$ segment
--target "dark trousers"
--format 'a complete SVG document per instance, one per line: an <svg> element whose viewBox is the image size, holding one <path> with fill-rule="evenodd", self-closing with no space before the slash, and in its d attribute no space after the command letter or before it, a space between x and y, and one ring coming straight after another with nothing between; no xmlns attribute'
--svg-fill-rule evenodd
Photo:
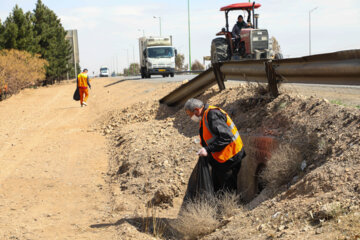
<svg viewBox="0 0 360 240"><path fill-rule="evenodd" d="M213 180L214 189L215 193L219 192L220 191L236 191L237 189L237 175L241 167L241 162L244 157L245 157L245 153L244 149L236 155L231 159L230 159L224 163L220 163L214 159L210 154L208 157L208 162L210 163L212 176Z"/></svg>
<svg viewBox="0 0 360 240"><path fill-rule="evenodd" d="M239 51L240 49L240 44L241 38L235 38L234 45L234 51Z"/></svg>

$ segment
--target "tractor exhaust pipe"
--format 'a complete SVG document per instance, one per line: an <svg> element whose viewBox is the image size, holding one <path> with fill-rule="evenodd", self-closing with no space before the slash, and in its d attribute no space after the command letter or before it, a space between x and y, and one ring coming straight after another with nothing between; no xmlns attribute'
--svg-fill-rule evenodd
<svg viewBox="0 0 360 240"><path fill-rule="evenodd" d="M256 30L255 23L255 13L254 12L255 2L254 0L252 7L252 19L253 17L252 21L253 20L254 27Z"/></svg>
<svg viewBox="0 0 360 240"><path fill-rule="evenodd" d="M259 28L258 24L259 14L255 14L254 17L255 17L254 28L254 29L258 29Z"/></svg>

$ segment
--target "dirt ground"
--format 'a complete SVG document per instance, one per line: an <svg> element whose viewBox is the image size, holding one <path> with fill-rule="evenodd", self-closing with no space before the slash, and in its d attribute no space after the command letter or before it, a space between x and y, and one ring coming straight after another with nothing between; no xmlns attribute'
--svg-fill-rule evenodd
<svg viewBox="0 0 360 240"><path fill-rule="evenodd" d="M101 135L88 128L98 117L110 110L124 107L142 100L156 98L158 88L162 89L161 84L154 83L146 84L139 82L122 82L106 87L106 85L113 83L115 79L97 79L92 82L93 88L90 92L89 107L81 108L79 102L72 101L72 95L75 89L74 83L68 83L35 89L28 89L0 103L0 160L1 164L0 175L0 239L121 239L114 228L101 229L90 226L111 220L111 192L107 183L108 161L106 139Z"/></svg>
<svg viewBox="0 0 360 240"><path fill-rule="evenodd" d="M180 108L169 108L158 104L158 100L176 87L179 83L161 83L154 81L116 81L102 78L93 80L88 107L80 108L79 103L72 100L74 82L36 89L28 89L0 103L0 159L2 167L0 171L0 239L152 239L153 236L167 238L164 232L168 230L165 224L176 218L190 173L196 162L196 151L198 147L197 129ZM359 109L355 107L360 104L357 93L348 99L350 94L328 94L327 98L349 107L335 105L326 101L299 96L306 90L296 87L294 93L285 93L276 100L254 93L254 88L230 82L227 90L219 94L215 88L206 92L201 98L222 107L231 113L243 136L267 132L275 133L285 139L302 134L308 135L317 130L322 147L304 157L308 164L304 173L300 174L296 183L291 184L274 196L263 193L247 208L255 210L240 211L228 224L206 238L211 239L272 239L268 237L293 238L297 235L317 239L335 226L331 220L313 226L306 223L307 215L292 210L298 207L317 214L323 205L334 202L344 203L341 208L356 219L359 210L353 207L359 203ZM279 210L286 217L294 213L299 220L290 225L285 217L275 223L270 220ZM154 219L158 220L157 228L152 228ZM147 202L157 206L148 208ZM296 198L305 194L308 198ZM347 187L347 181L353 182ZM246 238L240 231L246 232ZM265 201L259 201L262 196Z"/></svg>

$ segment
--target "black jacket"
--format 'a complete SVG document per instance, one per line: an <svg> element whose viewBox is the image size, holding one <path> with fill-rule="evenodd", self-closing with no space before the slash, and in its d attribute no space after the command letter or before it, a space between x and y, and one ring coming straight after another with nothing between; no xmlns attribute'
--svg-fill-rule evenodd
<svg viewBox="0 0 360 240"><path fill-rule="evenodd" d="M241 22L237 22L234 26L232 31L232 35L234 39L235 38L239 37L241 32L242 28L249 28L248 24L243 21Z"/></svg>

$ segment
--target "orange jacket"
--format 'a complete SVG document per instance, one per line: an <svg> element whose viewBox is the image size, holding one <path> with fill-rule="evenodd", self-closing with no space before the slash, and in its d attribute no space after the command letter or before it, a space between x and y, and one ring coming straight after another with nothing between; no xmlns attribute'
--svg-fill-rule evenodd
<svg viewBox="0 0 360 240"><path fill-rule="evenodd" d="M243 147L243 143L239 133L234 123L229 116L225 111L217 107L213 106L209 106L205 111L203 115L203 117L200 123L200 128L202 123L203 133L203 138L207 145L211 144L216 138L216 137L210 130L207 118L208 112L213 109L215 109L219 110L224 114L226 115L227 121L226 123L230 130L231 130L232 136L232 142L228 144L225 148L218 152L211 152L212 155L214 159L221 163L223 163L235 156L235 155L241 151Z"/></svg>
<svg viewBox="0 0 360 240"><path fill-rule="evenodd" d="M88 80L88 75L85 73L80 73L77 78L78 80L78 87L81 88L88 88L89 85L87 84L89 83Z"/></svg>

